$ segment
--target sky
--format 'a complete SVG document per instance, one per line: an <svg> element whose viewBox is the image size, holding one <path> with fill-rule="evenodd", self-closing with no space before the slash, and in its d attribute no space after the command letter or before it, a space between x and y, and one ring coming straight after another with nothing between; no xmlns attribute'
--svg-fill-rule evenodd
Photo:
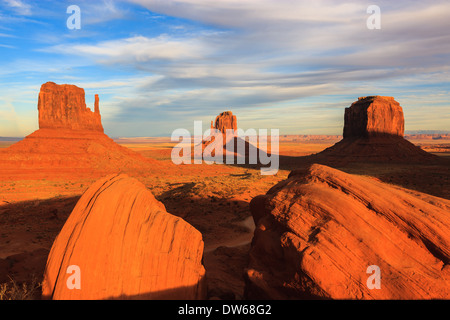
<svg viewBox="0 0 450 320"><path fill-rule="evenodd" d="M73 0L69 1L25 0L0 0L0 137L22 137L38 129L37 103L40 86L49 81L76 85L85 89L87 106L93 108L95 93L100 95L100 110L105 133L113 137L170 136L175 129L185 128L193 132L193 121L203 121L205 130L218 114L230 110L237 116L239 129L279 129L281 134L342 134L345 108L362 96L378 95L393 96L404 109L406 131L431 130L450 130L450 2L446 0L427 1L405 0L321 0L309 1L297 0ZM80 7L80 29L70 29L67 24L74 12L66 10L71 4ZM370 29L367 25L368 20L373 22L373 11L366 11L371 4L380 7L380 29Z"/></svg>

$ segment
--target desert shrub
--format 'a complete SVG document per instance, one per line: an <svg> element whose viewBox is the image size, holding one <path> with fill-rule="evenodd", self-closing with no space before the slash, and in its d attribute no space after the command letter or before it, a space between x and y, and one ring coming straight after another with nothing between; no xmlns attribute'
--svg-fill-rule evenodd
<svg viewBox="0 0 450 320"><path fill-rule="evenodd" d="M32 300L37 298L40 294L41 283L34 277L30 282L17 283L15 280L11 279L9 283L0 284L0 300Z"/></svg>

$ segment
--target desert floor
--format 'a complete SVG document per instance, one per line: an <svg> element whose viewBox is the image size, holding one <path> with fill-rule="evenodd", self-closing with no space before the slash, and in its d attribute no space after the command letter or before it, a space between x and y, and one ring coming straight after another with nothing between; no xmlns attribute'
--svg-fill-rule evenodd
<svg viewBox="0 0 450 320"><path fill-rule="evenodd" d="M204 263L207 273L209 298L242 299L244 288L243 273L247 263L247 255L253 234L254 225L249 209L249 202L253 197L265 193L278 182L285 179L295 166L281 167L278 173L272 176L263 176L257 168L213 164L182 165L171 173L171 149L175 144L168 138L127 138L114 141L147 157L162 161L169 169L160 173L141 174L134 176L146 185L165 206L168 212L183 218L203 234L205 246ZM49 250L52 244L81 195L98 177L77 177L76 173L58 178L44 173L31 177L19 175L13 180L0 176L0 285L0 299L13 285L21 286L15 290L23 292L14 298L40 299L39 286ZM450 199L450 167L445 165L380 164L362 163L336 169L350 173L372 176L382 181L440 197ZM299 157L319 152L340 140L336 137L308 140L295 136L282 136L280 143L280 155ZM414 139L410 141L428 151L450 160L450 140ZM0 148L4 148L14 143L2 141ZM22 284L28 285L25 290Z"/></svg>

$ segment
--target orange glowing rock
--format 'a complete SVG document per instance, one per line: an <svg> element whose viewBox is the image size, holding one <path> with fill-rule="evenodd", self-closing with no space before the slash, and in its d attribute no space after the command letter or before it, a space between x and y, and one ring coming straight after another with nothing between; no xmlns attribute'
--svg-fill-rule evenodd
<svg viewBox="0 0 450 320"><path fill-rule="evenodd" d="M428 163L440 161L438 157L423 150L407 140L403 138L404 134L404 119L403 110L399 103L392 97L376 96L371 96L367 97L361 97L345 110L343 134L343 139L334 145L317 154L310 156L312 163L318 163L336 165L344 165L351 162L371 162Z"/></svg>
<svg viewBox="0 0 450 320"><path fill-rule="evenodd" d="M238 130L237 129L237 120L235 115L233 115L231 111L226 111L217 116L212 126L216 129L220 131L224 134L226 134L226 130L228 129L232 129L234 131Z"/></svg>
<svg viewBox="0 0 450 320"><path fill-rule="evenodd" d="M398 102L392 97L378 96L371 96L367 97L361 97L348 108L345 109L345 117L344 130L343 134L344 138L355 137L381 136L386 135L403 137L404 131L404 117L402 108Z"/></svg>
<svg viewBox="0 0 450 320"><path fill-rule="evenodd" d="M151 192L137 180L122 174L109 176L96 182L86 191L77 204L54 243L48 258L43 285L43 297L49 299L204 299L206 292L204 278L205 270L202 264L203 242L201 233L182 219L167 213L163 204L155 199ZM78 269L78 278L80 290L72 286L70 277L75 276Z"/></svg>
<svg viewBox="0 0 450 320"><path fill-rule="evenodd" d="M250 299L297 299L308 298L355 299L450 299L450 201L383 183L371 178L352 175L321 165L314 164L310 169L291 173L288 179L276 185L265 195L254 198L250 204L256 227L250 253L250 261L246 276L246 297ZM368 267L374 265L380 268L380 289L370 287L372 273L367 273Z"/></svg>
<svg viewBox="0 0 450 320"><path fill-rule="evenodd" d="M95 98L94 112L89 108L86 107L84 89L78 87L74 85L58 85L52 82L47 82L41 86L38 103L39 119L39 128L56 129L65 129L82 130L103 132L103 128L101 122L101 118L99 110L99 98L97 94Z"/></svg>
<svg viewBox="0 0 450 320"><path fill-rule="evenodd" d="M63 176L70 179L77 177L86 176L99 178L111 173L124 172L130 173L138 171L151 172L161 168L161 163L156 160L147 158L131 150L116 143L103 132L99 107L99 96L95 94L94 113L86 107L84 89L71 85L58 85L52 82L47 82L41 86L38 105L39 115L39 129L9 147L0 150L0 167L4 170L0 171L0 177L7 179L19 176L44 178L58 176Z"/></svg>

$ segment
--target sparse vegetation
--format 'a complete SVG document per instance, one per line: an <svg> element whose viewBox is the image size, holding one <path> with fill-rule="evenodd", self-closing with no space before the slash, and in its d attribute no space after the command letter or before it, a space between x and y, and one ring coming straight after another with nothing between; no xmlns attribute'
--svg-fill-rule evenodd
<svg viewBox="0 0 450 320"><path fill-rule="evenodd" d="M10 281L6 283L0 284L0 300L34 300L40 297L40 290L42 283L37 280L34 276L31 281L27 283L28 282L19 283L14 280L10 278Z"/></svg>

